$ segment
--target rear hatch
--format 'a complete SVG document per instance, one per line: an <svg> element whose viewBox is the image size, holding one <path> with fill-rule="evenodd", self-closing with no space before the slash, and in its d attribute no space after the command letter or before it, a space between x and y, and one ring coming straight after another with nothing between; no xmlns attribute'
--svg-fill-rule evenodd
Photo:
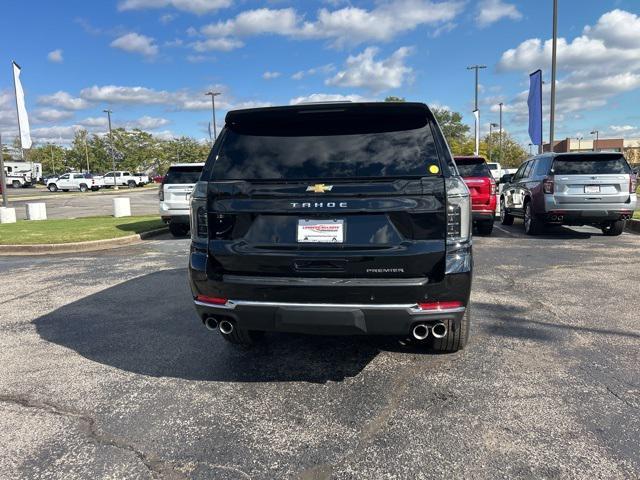
<svg viewBox="0 0 640 480"><path fill-rule="evenodd" d="M472 202L472 207L475 211L495 207L495 201L491 202L495 197L495 181L491 172L484 158L480 157L456 157L455 159L458 170L464 181L469 189Z"/></svg>
<svg viewBox="0 0 640 480"><path fill-rule="evenodd" d="M577 154L559 155L555 157L552 166L554 186L554 197L557 205L568 204L586 205L601 204L622 204L629 201L630 167L621 153L599 153L597 154Z"/></svg>
<svg viewBox="0 0 640 480"><path fill-rule="evenodd" d="M164 203L169 210L188 210L190 198L193 189L201 174L203 168L202 164L171 166L166 175L162 184L163 198Z"/></svg>
<svg viewBox="0 0 640 480"><path fill-rule="evenodd" d="M381 286L392 285L394 280L409 279L430 283L441 281L444 275L447 222L445 211L445 185L435 135L441 135L426 107L415 104L385 109L360 104L356 107L330 106L323 109L298 107L229 115L215 163L211 170L208 199L210 274L219 279L222 274L240 283L243 276L284 277L294 280L307 278L344 279L346 287L350 279L379 279ZM357 301L370 301L368 296Z"/></svg>

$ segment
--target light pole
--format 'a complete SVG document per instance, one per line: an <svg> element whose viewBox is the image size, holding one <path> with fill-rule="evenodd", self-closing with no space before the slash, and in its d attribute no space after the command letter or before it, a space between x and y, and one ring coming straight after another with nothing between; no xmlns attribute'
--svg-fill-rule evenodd
<svg viewBox="0 0 640 480"><path fill-rule="evenodd" d="M474 112L476 125L475 126L475 155L479 155L479 135L480 117L480 113L478 107L478 100L479 78L479 70L488 68L484 65L475 65L467 67L467 70L475 70L475 95Z"/></svg>
<svg viewBox="0 0 640 480"><path fill-rule="evenodd" d="M532 152L532 148L533 144L531 143L528 144L529 148L529 155L530 157L533 156Z"/></svg>
<svg viewBox="0 0 640 480"><path fill-rule="evenodd" d="M215 141L217 137L217 131L215 113L215 97L221 94L221 92L208 91L205 95L209 95L211 96L212 106L212 112L213 124L214 132L213 141L215 144Z"/></svg>
<svg viewBox="0 0 640 480"><path fill-rule="evenodd" d="M596 151L599 141L599 130L594 130L590 132L591 135L595 135L596 137L596 139L593 145L593 151Z"/></svg>
<svg viewBox="0 0 640 480"><path fill-rule="evenodd" d="M116 180L115 152L114 148L112 130L111 120L111 116L112 110L106 109L102 112L107 113L108 119L108 124L110 141L112 161L112 168L113 178L114 190L119 190Z"/></svg>
<svg viewBox="0 0 640 480"><path fill-rule="evenodd" d="M503 102L500 102L499 105L500 110L499 127L499 144L500 158L500 162L504 161L503 160L503 106Z"/></svg>
<svg viewBox="0 0 640 480"><path fill-rule="evenodd" d="M88 150L87 139L88 133L87 133L84 138L85 155L86 159L87 169L87 173L90 173L89 161Z"/></svg>
<svg viewBox="0 0 640 480"><path fill-rule="evenodd" d="M557 45L558 29L557 25L558 21L558 0L553 0L553 29L552 52L552 73L550 119L550 143L549 143L551 152L555 152L554 145L555 121L556 91L556 79L557 57Z"/></svg>
<svg viewBox="0 0 640 480"><path fill-rule="evenodd" d="M578 151L581 151L581 140L584 138L581 136L580 136L576 137L576 138L578 142Z"/></svg>
<svg viewBox="0 0 640 480"><path fill-rule="evenodd" d="M492 159L492 132L493 134L492 129L499 126L498 124L494 123L490 123L490 128L488 145L489 149L489 160L491 163Z"/></svg>
<svg viewBox="0 0 640 480"><path fill-rule="evenodd" d="M55 171L55 166L54 157L53 146L54 145L50 144L50 148L51 160L52 168L54 176L55 176L56 172Z"/></svg>
<svg viewBox="0 0 640 480"><path fill-rule="evenodd" d="M8 207L7 191L5 174L4 165L3 151L2 144L2 136L0 133L0 188L2 191L2 206L6 208Z"/></svg>

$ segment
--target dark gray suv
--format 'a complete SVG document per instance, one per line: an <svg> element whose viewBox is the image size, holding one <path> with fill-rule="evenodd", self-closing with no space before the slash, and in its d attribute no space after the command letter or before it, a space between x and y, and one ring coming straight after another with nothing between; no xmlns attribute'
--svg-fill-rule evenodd
<svg viewBox="0 0 640 480"><path fill-rule="evenodd" d="M540 234L546 225L592 225L602 229L605 235L619 235L623 232L626 220L632 217L637 203L636 187L637 183L637 173L633 171L621 153L589 153L544 154L534 157L524 162L514 175L505 175L502 179L503 186L500 198L500 213L502 225L511 225L516 217L524 218L525 232L530 235Z"/></svg>

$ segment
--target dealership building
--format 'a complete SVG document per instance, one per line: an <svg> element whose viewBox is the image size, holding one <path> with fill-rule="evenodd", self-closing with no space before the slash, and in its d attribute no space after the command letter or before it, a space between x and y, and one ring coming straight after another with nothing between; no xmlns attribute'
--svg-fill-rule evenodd
<svg viewBox="0 0 640 480"><path fill-rule="evenodd" d="M631 163L640 163L640 138L630 139L586 139L568 138L554 142L554 152L560 153L601 151L604 152L622 152ZM544 152L550 151L548 143L544 145Z"/></svg>

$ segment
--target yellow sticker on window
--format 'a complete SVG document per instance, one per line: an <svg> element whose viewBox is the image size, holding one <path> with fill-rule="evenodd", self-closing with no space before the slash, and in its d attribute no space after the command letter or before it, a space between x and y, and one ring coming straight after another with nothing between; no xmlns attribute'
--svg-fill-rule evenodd
<svg viewBox="0 0 640 480"><path fill-rule="evenodd" d="M433 165L429 166L429 172L433 174L438 174L439 172L439 167L436 165Z"/></svg>

